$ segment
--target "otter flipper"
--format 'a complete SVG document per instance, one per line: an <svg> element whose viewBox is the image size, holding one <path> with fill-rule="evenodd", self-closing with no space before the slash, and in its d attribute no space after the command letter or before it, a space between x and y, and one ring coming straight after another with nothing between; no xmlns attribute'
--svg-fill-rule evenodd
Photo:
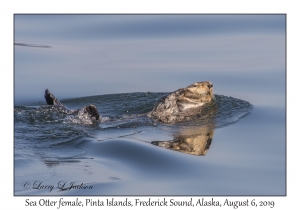
<svg viewBox="0 0 300 210"><path fill-rule="evenodd" d="M56 109L59 109L57 110L66 114L73 114L74 111L68 110L65 106L65 105L60 102L52 93L51 94L47 88L45 91L45 92L44 96L46 101L48 105L52 105L56 107Z"/></svg>
<svg viewBox="0 0 300 210"><path fill-rule="evenodd" d="M65 106L65 105L60 102L52 93L51 94L47 88L44 95L46 101L48 105L53 105L57 111L62 112L66 114L75 114L80 115L81 113L85 114L85 113L89 115L90 119L93 121L98 121L100 120L100 116L96 107L97 106L95 106L91 104L80 109L76 110L68 110Z"/></svg>
<svg viewBox="0 0 300 210"><path fill-rule="evenodd" d="M89 106L84 107L84 110L89 114L91 118L95 118L95 120L99 120L99 114L97 109L94 105L90 104Z"/></svg>
<svg viewBox="0 0 300 210"><path fill-rule="evenodd" d="M57 105L65 107L59 100L55 98L55 97L52 93L51 94L47 88L45 91L45 92L44 96L48 105Z"/></svg>

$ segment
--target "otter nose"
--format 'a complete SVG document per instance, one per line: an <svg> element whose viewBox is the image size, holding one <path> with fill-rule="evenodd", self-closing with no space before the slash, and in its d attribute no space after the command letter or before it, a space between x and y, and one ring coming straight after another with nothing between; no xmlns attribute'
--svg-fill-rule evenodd
<svg viewBox="0 0 300 210"><path fill-rule="evenodd" d="M212 88L213 86L213 84L211 83L209 83L207 84L208 88Z"/></svg>

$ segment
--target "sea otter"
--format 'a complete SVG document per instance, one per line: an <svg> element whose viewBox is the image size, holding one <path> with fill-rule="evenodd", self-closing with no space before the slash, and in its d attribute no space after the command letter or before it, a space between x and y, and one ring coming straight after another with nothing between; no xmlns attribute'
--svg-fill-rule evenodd
<svg viewBox="0 0 300 210"><path fill-rule="evenodd" d="M213 94L213 84L207 80L203 82L197 82L190 85L185 88L181 88L171 93L160 98L155 106L152 111L147 114L147 116L155 120L165 123L173 123L181 121L187 120L197 115L201 115L205 107L213 103L215 98Z"/></svg>
<svg viewBox="0 0 300 210"><path fill-rule="evenodd" d="M86 115L90 118L92 122L95 122L100 120L100 116L96 107L97 106L95 106L91 104L80 109L76 110L71 110L67 109L65 105L60 102L52 93L51 94L47 88L44 95L46 101L48 105L54 105L57 110L66 114L75 114Z"/></svg>

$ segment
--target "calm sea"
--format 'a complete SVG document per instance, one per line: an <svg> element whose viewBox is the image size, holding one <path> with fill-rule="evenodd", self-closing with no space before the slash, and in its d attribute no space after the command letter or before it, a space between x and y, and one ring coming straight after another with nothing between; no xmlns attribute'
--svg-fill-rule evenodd
<svg viewBox="0 0 300 210"><path fill-rule="evenodd" d="M14 15L14 195L286 195L286 15ZM177 125L167 125L155 122L143 115L151 110L159 97L193 83L207 80L213 82L218 106L216 114L205 121ZM91 125L73 117L58 113L46 104L43 96L46 87L71 110L90 104L96 105L102 117L102 123Z"/></svg>

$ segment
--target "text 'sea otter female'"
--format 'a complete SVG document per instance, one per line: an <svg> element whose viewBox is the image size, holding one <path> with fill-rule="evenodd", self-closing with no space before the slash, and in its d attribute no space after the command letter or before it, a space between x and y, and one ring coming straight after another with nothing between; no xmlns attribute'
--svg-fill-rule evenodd
<svg viewBox="0 0 300 210"><path fill-rule="evenodd" d="M65 106L65 105L60 102L52 93L51 94L47 88L44 95L46 101L48 105L54 105L58 110L58 111L62 112L66 114L75 114L86 115L93 121L98 121L100 120L100 116L96 107L97 106L95 106L91 104L80 109L76 110L68 110Z"/></svg>
<svg viewBox="0 0 300 210"><path fill-rule="evenodd" d="M160 121L164 123L172 123L184 120L191 116L199 114L204 106L211 103L215 98L213 94L213 84L207 80L203 82L197 82L185 88L180 88L180 89L160 98L154 108L151 112L146 115L153 119Z"/></svg>

